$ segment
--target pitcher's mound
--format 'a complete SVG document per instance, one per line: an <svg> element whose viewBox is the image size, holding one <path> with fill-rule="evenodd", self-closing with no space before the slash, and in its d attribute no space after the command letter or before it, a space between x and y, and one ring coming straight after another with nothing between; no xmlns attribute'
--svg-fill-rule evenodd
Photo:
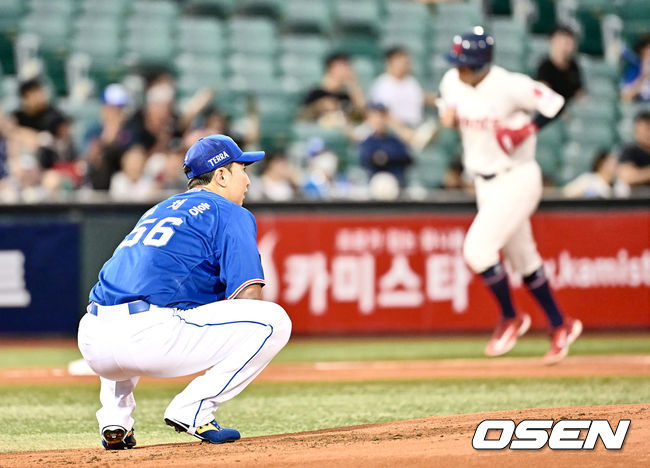
<svg viewBox="0 0 650 468"><path fill-rule="evenodd" d="M591 467L620 466L650 466L650 404L530 409L423 418L412 420L272 436L245 438L233 444L215 445L191 443L138 447L130 451L110 452L94 449L14 453L0 454L0 466L70 465L75 466L163 466L186 467L207 466L323 466L339 468L350 466L375 467L434 466L473 466L530 468L534 467L587 466ZM624 447L619 451L606 451L599 440L594 451L552 451L547 448L539 451L475 451L471 443L475 428L484 419L552 419L608 419L615 430L620 419L631 419L631 424Z"/></svg>

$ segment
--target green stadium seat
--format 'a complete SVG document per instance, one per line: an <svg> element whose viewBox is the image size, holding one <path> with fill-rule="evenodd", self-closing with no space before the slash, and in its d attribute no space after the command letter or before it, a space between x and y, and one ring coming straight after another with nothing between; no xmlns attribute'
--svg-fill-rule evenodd
<svg viewBox="0 0 650 468"><path fill-rule="evenodd" d="M66 19L62 19L53 20L52 18L29 15L21 21L20 29L22 33L28 33L36 35L40 39L39 48L59 52L64 51L68 48L70 39L70 30Z"/></svg>
<svg viewBox="0 0 650 468"><path fill-rule="evenodd" d="M609 0L579 0L578 5L578 9L590 12L599 16L606 14L616 13L618 9L617 2Z"/></svg>
<svg viewBox="0 0 650 468"><path fill-rule="evenodd" d="M304 33L314 33L329 34L333 29L332 11L328 3L324 1L313 0L309 1L303 0L286 0L285 5L282 23L283 28L289 32Z"/></svg>
<svg viewBox="0 0 650 468"><path fill-rule="evenodd" d="M542 146L538 144L536 152L536 159L544 175L552 180L556 184L561 181L562 155L561 146L554 147Z"/></svg>
<svg viewBox="0 0 650 468"><path fill-rule="evenodd" d="M429 22L431 18L429 9L425 4L413 1L393 0L388 0L385 5L386 14L390 20L401 20L408 23L413 22Z"/></svg>
<svg viewBox="0 0 650 468"><path fill-rule="evenodd" d="M165 63L170 61L175 54L176 50L176 43L169 29L161 29L155 25L151 25L147 27L142 27L128 31L125 41L126 59L127 63L131 64L149 62L154 62Z"/></svg>
<svg viewBox="0 0 650 468"><path fill-rule="evenodd" d="M407 182L409 186L419 185L429 189L440 188L442 185L446 171L454 155L440 148L430 147L424 150L415 160L414 165L410 167L406 174Z"/></svg>
<svg viewBox="0 0 650 468"><path fill-rule="evenodd" d="M631 20L645 20L646 22L650 19L650 3L646 0L624 0L626 1L617 2L618 7L618 14L624 21ZM647 22L646 26L647 29Z"/></svg>
<svg viewBox="0 0 650 468"><path fill-rule="evenodd" d="M271 55L276 53L279 47L275 23L265 18L232 18L227 25L227 34L229 41L230 48L233 52L259 56L264 55Z"/></svg>
<svg viewBox="0 0 650 468"><path fill-rule="evenodd" d="M569 140L577 142L581 144L587 144L604 148L611 148L617 141L617 137L616 130L613 125L601 121L597 119L574 119L567 125L567 132Z"/></svg>
<svg viewBox="0 0 650 468"><path fill-rule="evenodd" d="M445 73L451 68L451 65L447 62L442 54L435 54L435 52L429 61L429 77L432 91L437 92L440 81Z"/></svg>
<svg viewBox="0 0 650 468"><path fill-rule="evenodd" d="M366 93L375 79L381 71L380 65L377 61L361 56L352 58L352 65L361 86Z"/></svg>
<svg viewBox="0 0 650 468"><path fill-rule="evenodd" d="M178 28L177 43L179 50L199 54L218 56L224 56L228 49L228 44L225 38L224 29L224 25L216 19L211 18L185 17L178 22Z"/></svg>
<svg viewBox="0 0 650 468"><path fill-rule="evenodd" d="M292 55L301 58L316 58L322 61L332 49L331 42L327 39L320 35L312 34L289 34L282 36L280 43L280 48L285 55Z"/></svg>
<svg viewBox="0 0 650 468"><path fill-rule="evenodd" d="M123 23L117 18L112 17L96 18L85 16L81 16L74 24L74 29L73 38L87 38L91 39L98 36L103 38L106 40L116 40L121 41L123 32Z"/></svg>
<svg viewBox="0 0 650 468"><path fill-rule="evenodd" d="M512 10L511 0L488 0L487 5L490 15L501 16L511 16L513 11Z"/></svg>
<svg viewBox="0 0 650 468"><path fill-rule="evenodd" d="M643 36L648 34L648 24L649 20L647 19L633 19L625 20L623 29L621 35L627 45L631 47L634 47L637 41Z"/></svg>
<svg viewBox="0 0 650 468"><path fill-rule="evenodd" d="M510 71L524 73L527 71L527 67L525 58L519 53L497 52L498 48L494 54L494 63Z"/></svg>
<svg viewBox="0 0 650 468"><path fill-rule="evenodd" d="M84 0L81 4L82 15L86 15L98 18L106 18L107 16L114 17L120 17L124 16L130 6L131 0L112 0L108 1L104 0Z"/></svg>
<svg viewBox="0 0 650 468"><path fill-rule="evenodd" d="M0 0L0 65L5 73L11 74L16 73L14 50L14 43L19 30L20 21L26 11L26 3L22 0Z"/></svg>
<svg viewBox="0 0 650 468"><path fill-rule="evenodd" d="M338 30L342 32L348 33L372 35L377 35L380 29L381 21L379 4L373 0L357 0L353 2L345 0L338 0L334 6L334 19Z"/></svg>
<svg viewBox="0 0 650 468"><path fill-rule="evenodd" d="M337 35L333 46L333 50L346 53L351 56L363 56L371 59L380 60L382 55L378 45L375 39L369 36L363 35Z"/></svg>
<svg viewBox="0 0 650 468"><path fill-rule="evenodd" d="M236 0L184 0L181 4L184 14L206 17L224 18L230 16L234 10L235 6Z"/></svg>
<svg viewBox="0 0 650 468"><path fill-rule="evenodd" d="M590 173L594 155L603 148L597 145L580 143L573 141L563 147L562 158L563 163L560 172L560 181L563 185L574 179L581 174L589 171Z"/></svg>
<svg viewBox="0 0 650 468"><path fill-rule="evenodd" d="M615 64L610 63L602 59L597 59L593 57L581 55L578 62L582 73L587 77L593 77L603 79L608 79L613 83L618 83L620 76L619 67Z"/></svg>
<svg viewBox="0 0 650 468"><path fill-rule="evenodd" d="M121 41L117 40L117 37L108 35L99 34L94 36L86 35L77 35L72 40L70 50L73 53L84 53L89 55L93 61L98 61L109 62L118 59L122 52Z"/></svg>
<svg viewBox="0 0 650 468"><path fill-rule="evenodd" d="M171 0L137 0L132 3L131 15L137 17L148 18L154 20L173 20L179 17L180 13L179 7L177 3Z"/></svg>
<svg viewBox="0 0 650 468"><path fill-rule="evenodd" d="M510 55L519 55L522 60L528 51L527 47L528 40L526 26L511 19L494 18L490 22L489 32L494 37L495 43L495 54L504 52Z"/></svg>
<svg viewBox="0 0 650 468"><path fill-rule="evenodd" d="M470 1L442 3L437 3L435 10L437 21L444 21L446 24L451 23L464 23L474 25L478 25L483 24L484 20L483 11L483 6L481 0L468 0Z"/></svg>
<svg viewBox="0 0 650 468"><path fill-rule="evenodd" d="M31 12L40 15L46 15L57 18L64 17L70 17L76 13L78 5L77 0L31 0L30 4Z"/></svg>
<svg viewBox="0 0 650 468"><path fill-rule="evenodd" d="M591 119L596 119L612 125L617 121L617 107L610 102L587 98L583 98L572 102L568 110L571 118L584 120Z"/></svg>
<svg viewBox="0 0 650 468"><path fill-rule="evenodd" d="M17 33L19 20L22 18L26 11L26 2L23 0L0 0L0 31L4 32Z"/></svg>
<svg viewBox="0 0 650 468"><path fill-rule="evenodd" d="M316 57L302 56L290 54L285 54L280 59L280 68L288 88L290 88L302 91L320 82L323 76L324 67L321 59Z"/></svg>
<svg viewBox="0 0 650 468"><path fill-rule="evenodd" d="M582 32L578 46L578 50L583 53L591 55L602 56L603 54L603 42L599 17L590 11L578 10L575 15L578 22L580 23Z"/></svg>
<svg viewBox="0 0 650 468"><path fill-rule="evenodd" d="M585 81L586 89L590 97L603 101L608 101L614 106L619 98L619 90L617 85L612 82L609 78L605 78L584 74L588 77Z"/></svg>
<svg viewBox="0 0 650 468"><path fill-rule="evenodd" d="M555 0L533 0L535 7L535 13L532 24L530 26L530 32L537 34L550 34L556 26L556 4Z"/></svg>
<svg viewBox="0 0 650 468"><path fill-rule="evenodd" d="M249 56L244 54L233 54L228 59L228 64L233 75L244 75L249 74L261 79L273 79L277 74L276 62L272 57L260 56L251 61Z"/></svg>
<svg viewBox="0 0 650 468"><path fill-rule="evenodd" d="M282 0L238 0L235 5L234 13L249 16L262 16L276 19L281 17L283 8Z"/></svg>
<svg viewBox="0 0 650 468"><path fill-rule="evenodd" d="M459 153L461 144L459 135L457 131L453 129L441 128L434 139L430 147L432 150L436 150L452 156Z"/></svg>
<svg viewBox="0 0 650 468"><path fill-rule="evenodd" d="M528 51L526 57L526 63L527 73L535 78L537 70L541 61L549 55L550 42L548 36L536 35L531 35L528 39Z"/></svg>
<svg viewBox="0 0 650 468"><path fill-rule="evenodd" d="M566 141L566 128L564 120L560 119L556 119L541 129L537 136L537 148L546 147L555 150L559 150Z"/></svg>

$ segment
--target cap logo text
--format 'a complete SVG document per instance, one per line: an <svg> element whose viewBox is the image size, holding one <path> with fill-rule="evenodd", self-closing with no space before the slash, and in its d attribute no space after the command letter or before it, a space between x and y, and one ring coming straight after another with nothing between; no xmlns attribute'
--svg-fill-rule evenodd
<svg viewBox="0 0 650 468"><path fill-rule="evenodd" d="M219 163L225 159L230 157L228 153L225 151L223 151L211 158L206 161L213 167L214 167Z"/></svg>

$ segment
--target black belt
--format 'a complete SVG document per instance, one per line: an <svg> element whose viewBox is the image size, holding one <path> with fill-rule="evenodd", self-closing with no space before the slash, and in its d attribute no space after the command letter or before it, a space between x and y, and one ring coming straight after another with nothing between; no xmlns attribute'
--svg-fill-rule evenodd
<svg viewBox="0 0 650 468"><path fill-rule="evenodd" d="M128 303L128 310L130 315L136 314L150 310L150 304L141 300ZM98 305L94 302L89 305L88 312L93 315L97 316L98 309Z"/></svg>

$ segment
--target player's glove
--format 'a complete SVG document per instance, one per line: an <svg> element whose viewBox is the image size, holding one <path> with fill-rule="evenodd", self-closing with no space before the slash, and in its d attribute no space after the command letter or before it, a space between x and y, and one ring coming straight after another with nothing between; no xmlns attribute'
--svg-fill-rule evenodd
<svg viewBox="0 0 650 468"><path fill-rule="evenodd" d="M495 130L495 135L498 143L502 150L507 154L511 154L517 146L519 146L524 140L538 131L538 126L532 122L522 127L515 129L501 127L497 126Z"/></svg>

